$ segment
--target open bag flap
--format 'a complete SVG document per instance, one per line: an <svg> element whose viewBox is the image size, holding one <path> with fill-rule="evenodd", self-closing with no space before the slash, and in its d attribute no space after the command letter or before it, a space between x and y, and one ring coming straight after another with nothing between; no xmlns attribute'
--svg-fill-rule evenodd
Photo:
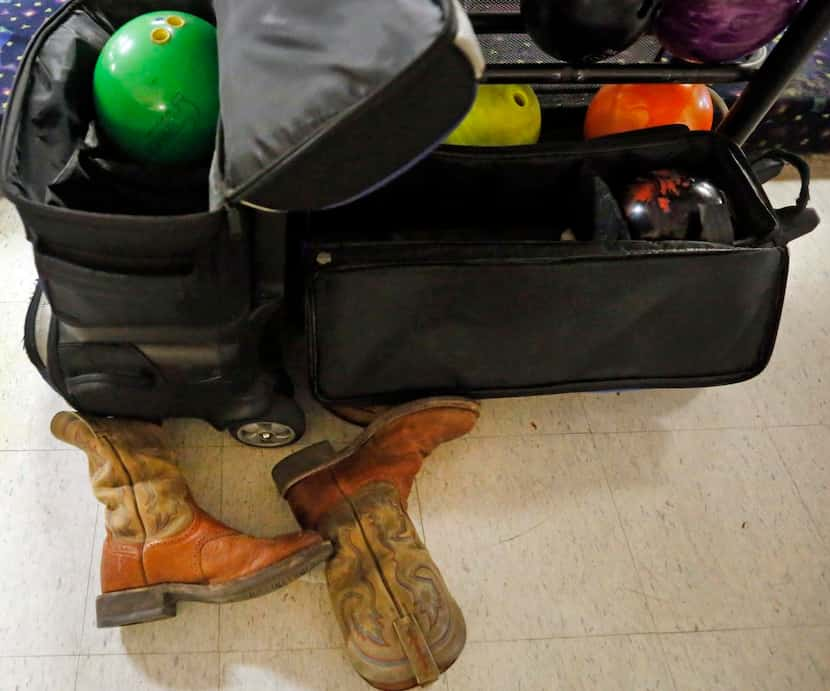
<svg viewBox="0 0 830 691"><path fill-rule="evenodd" d="M475 81L484 69L484 61L467 16L455 0L246 0L215 0L220 56L221 128L211 178L211 207L230 201L280 210L323 208L343 203L368 192L397 175L439 144L464 116L475 98Z"/></svg>
<svg viewBox="0 0 830 691"><path fill-rule="evenodd" d="M3 127L2 174L5 189L13 199L70 210L134 214L55 195L54 184L85 145L85 138L95 117L91 94L92 75L100 50L113 32L128 20L145 12L174 9L191 12L217 23L220 55L221 121L211 173L209 205L213 211L230 202L283 210L323 208L345 202L381 185L434 148L464 116L474 100L476 79L484 70L484 60L470 22L455 0L185 0L69 0L37 34L23 59ZM208 209L208 186L194 186L191 208ZM165 177L152 170L144 176L156 185ZM164 210L148 209L144 215L164 215Z"/></svg>

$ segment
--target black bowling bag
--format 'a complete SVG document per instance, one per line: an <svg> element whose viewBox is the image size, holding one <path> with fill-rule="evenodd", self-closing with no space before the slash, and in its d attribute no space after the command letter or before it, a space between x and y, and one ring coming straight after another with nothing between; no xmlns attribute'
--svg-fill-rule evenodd
<svg viewBox="0 0 830 691"><path fill-rule="evenodd" d="M445 147L424 158L455 127L470 105L484 62L466 16L452 0L288 0L277 5L269 0L71 0L39 31L23 60L4 124L0 157L4 189L20 212L35 254L42 289L31 304L27 348L44 377L75 407L89 413L147 418L202 417L247 443L273 445L294 441L304 426L280 361L281 308L286 281L305 296L310 372L314 393L326 403L389 402L442 392L483 397L586 390L727 384L752 377L764 369L772 352L786 288L789 240L816 227L805 165L801 198L792 208L774 211L743 152L719 135L668 128L578 144L578 132L558 130L556 108L546 111L543 141L537 146L487 150ZM221 121L211 166L172 171L136 166L111 154L95 130L90 84L99 51L116 27L140 13L161 8L193 12L218 23ZM710 179L729 198L734 239L653 242L622 239L613 191L636 176L665 167Z"/></svg>
<svg viewBox="0 0 830 691"><path fill-rule="evenodd" d="M285 267L285 217L280 210L325 208L357 197L394 176L444 139L470 107L484 62L467 17L453 0L243 0L69 0L37 33L23 58L4 123L0 159L4 191L20 212L41 279L27 319L26 347L34 364L55 389L81 412L142 418L199 417L230 431L241 441L266 447L290 443L303 433L304 420L281 362L280 333ZM213 161L175 169L137 165L123 158L96 131L91 78L102 47L117 28L138 15L155 10L191 12L218 25L221 119Z"/></svg>
<svg viewBox="0 0 830 691"><path fill-rule="evenodd" d="M667 127L581 143L561 143L554 137L535 146L498 149L444 147L407 174L378 192L350 206L291 219L302 248L310 373L315 396L328 403L392 402L431 394L462 394L480 398L549 393L658 387L699 387L735 383L758 375L771 359L788 281L788 242L818 226L817 214L809 208L809 169L802 161L779 151L755 166L766 179L780 171L781 158L795 164L802 177L802 193L793 208L773 209L752 166L738 147L718 134ZM624 239L616 227L622 216L613 191L654 169L675 169L710 180L725 193L732 215L715 219L706 240L645 241Z"/></svg>

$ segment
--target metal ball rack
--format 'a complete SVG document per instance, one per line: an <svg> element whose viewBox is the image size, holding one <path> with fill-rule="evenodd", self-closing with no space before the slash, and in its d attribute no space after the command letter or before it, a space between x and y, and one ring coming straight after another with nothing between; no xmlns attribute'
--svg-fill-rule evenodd
<svg viewBox="0 0 830 691"><path fill-rule="evenodd" d="M736 64L712 65L694 65L686 63L652 63L575 65L552 61L539 64L524 63L489 65L483 81L487 83L527 83L544 85L628 83L724 83L747 82L746 88L719 126L719 131L743 145L766 116L803 63L808 59L830 28L830 0L807 0L803 8L764 62L759 66ZM481 12L471 11L469 15L477 34L524 34L525 30L521 16L514 12Z"/></svg>

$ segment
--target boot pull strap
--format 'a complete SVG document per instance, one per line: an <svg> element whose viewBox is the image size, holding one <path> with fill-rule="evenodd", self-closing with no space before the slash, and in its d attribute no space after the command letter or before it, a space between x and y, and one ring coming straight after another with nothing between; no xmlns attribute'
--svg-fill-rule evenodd
<svg viewBox="0 0 830 691"><path fill-rule="evenodd" d="M401 647L409 662L419 686L424 686L437 681L440 675L440 670L434 658L430 647L417 620L409 615L393 621L393 626L398 637Z"/></svg>
<svg viewBox="0 0 830 691"><path fill-rule="evenodd" d="M332 446L327 440L308 447L280 461L272 470L272 477L281 496L285 496L288 491L296 484L320 471L337 463L341 459Z"/></svg>

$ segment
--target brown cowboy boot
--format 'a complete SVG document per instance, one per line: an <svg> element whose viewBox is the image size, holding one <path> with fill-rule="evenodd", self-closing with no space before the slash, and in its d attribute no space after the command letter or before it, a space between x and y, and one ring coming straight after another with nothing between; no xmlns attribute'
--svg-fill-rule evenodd
<svg viewBox="0 0 830 691"><path fill-rule="evenodd" d="M391 406L383 405L354 405L324 404L323 407L334 416L350 424L362 427L366 427L380 415L389 410Z"/></svg>
<svg viewBox="0 0 830 691"><path fill-rule="evenodd" d="M159 426L137 421L85 418L73 413L59 413L52 421L52 431L55 437L87 452L92 486L96 496L106 507L107 536L104 544L101 566L102 595L97 598L97 625L102 628L147 622L176 616L177 602L185 600L216 603L236 601L267 594L292 581L329 557L332 546L315 533L301 532L271 540L257 539L241 534L213 519L195 504Z"/></svg>
<svg viewBox="0 0 830 691"><path fill-rule="evenodd" d="M423 461L439 445L470 432L479 415L478 404L462 399L432 399L397 407L377 417L354 442L339 453L327 443L315 445L284 460L274 468L273 475L281 494L286 497L303 528L317 530L335 545L334 557L328 562L326 573L332 602L354 667L365 680L380 689L397 690L433 682L458 658L466 641L464 618L405 510L413 481Z"/></svg>

